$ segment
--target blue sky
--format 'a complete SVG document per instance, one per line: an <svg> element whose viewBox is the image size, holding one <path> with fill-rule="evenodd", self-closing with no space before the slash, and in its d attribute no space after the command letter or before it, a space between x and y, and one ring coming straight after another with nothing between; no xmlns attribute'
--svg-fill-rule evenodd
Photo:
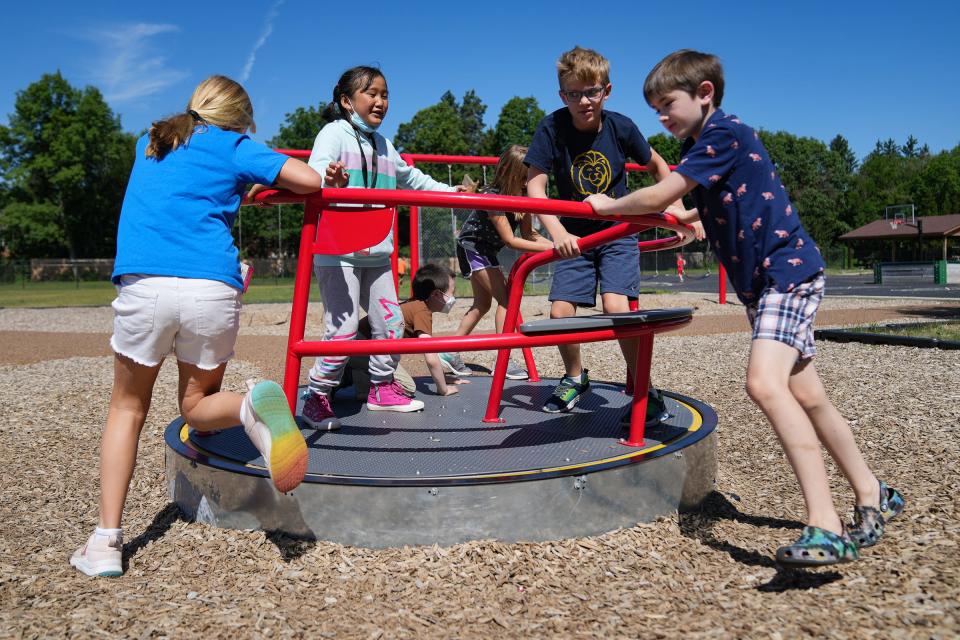
<svg viewBox="0 0 960 640"><path fill-rule="evenodd" d="M755 127L829 140L840 132L862 159L879 139L892 138L901 143L911 134L936 151L960 144L960 36L960 5L954 2L680 2L655 4L635 1L581 3L526 1L471 3L425 2L389 3L324 2L296 0L207 0L203 2L74 2L38 0L8 4L4 11L8 28L0 42L4 70L0 77L0 122L12 112L16 93L44 74L59 69L73 85L97 85L129 131L141 131L153 119L182 109L197 81L217 72L242 80L254 100L259 141L274 135L287 112L328 99L339 73L356 64L379 64L388 79L392 103L382 131L389 137L418 110L436 102L447 88L459 97L473 88L488 107L485 122L493 126L504 102L516 95L536 97L546 111L559 107L554 66L557 55L576 44L597 49L611 60L614 91L606 107L632 117L646 135L663 132L642 96L642 83L651 66L672 50L688 47L719 54L725 65L727 87L723 106Z"/></svg>

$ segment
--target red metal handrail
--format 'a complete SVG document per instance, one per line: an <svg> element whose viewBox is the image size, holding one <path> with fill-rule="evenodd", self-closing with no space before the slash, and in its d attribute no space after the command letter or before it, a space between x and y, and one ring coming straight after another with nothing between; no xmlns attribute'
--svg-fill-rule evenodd
<svg viewBox="0 0 960 640"><path fill-rule="evenodd" d="M510 349L638 337L640 344L636 361L637 389L646 389L649 383L649 371L654 333L671 330L689 322L689 318L631 326L619 326L608 329L524 336L516 331L524 281L534 268L560 258L554 249L534 254L523 254L514 266L508 280L509 300L503 334L458 337L434 337L415 340L304 341L314 242L320 212L340 204L372 204L389 206L428 206L483 209L493 211L517 211L600 219L586 203L495 195L353 188L328 188L314 194L300 195L274 190L261 191L254 199L256 203L273 204L306 202L294 291L284 379L284 389L292 410L296 405L296 396L303 356L427 353L445 351L499 350L484 422L500 421L498 415ZM692 231L669 214L652 214L631 219L631 224L620 224L580 239L577 244L584 251L609 241L656 226L675 231L673 236L640 243L650 248L665 249L683 245L692 240ZM630 435L625 444L638 447L643 444L643 427L647 398L645 393L635 393L633 399Z"/></svg>

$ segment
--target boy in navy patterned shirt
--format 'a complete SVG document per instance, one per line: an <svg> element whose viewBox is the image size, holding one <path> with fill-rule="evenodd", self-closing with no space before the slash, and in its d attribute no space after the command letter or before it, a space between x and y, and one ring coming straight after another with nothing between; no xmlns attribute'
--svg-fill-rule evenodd
<svg viewBox="0 0 960 640"><path fill-rule="evenodd" d="M875 478L858 449L848 423L828 399L811 359L814 354L813 323L824 289L824 263L815 244L804 229L771 160L754 130L719 109L723 93L723 72L717 57L685 49L667 56L648 74L643 93L667 130L683 141L681 165L664 181L615 200L599 193L586 199L598 214L633 215L658 212L691 191L697 208L677 217L686 223L700 218L709 240L746 309L753 331L746 386L749 396L766 414L798 479L807 510L807 525L797 541L776 551L780 564L819 565L850 561L858 557L857 547L871 546L882 536L884 524L903 510L903 496ZM824 445L852 486L856 499L853 524L848 530L835 510L819 445Z"/></svg>

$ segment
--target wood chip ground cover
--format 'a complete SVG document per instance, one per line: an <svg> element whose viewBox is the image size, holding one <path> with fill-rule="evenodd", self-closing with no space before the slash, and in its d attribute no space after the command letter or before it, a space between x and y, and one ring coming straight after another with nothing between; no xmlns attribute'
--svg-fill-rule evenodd
<svg viewBox="0 0 960 640"><path fill-rule="evenodd" d="M4 481L0 487L0 637L256 638L263 637L385 638L670 637L822 637L949 638L958 636L960 512L960 363L955 352L821 342L816 363L832 399L852 424L861 447L879 475L905 492L909 507L878 546L865 551L859 563L821 571L778 572L771 559L773 548L796 537L804 512L795 481L763 416L742 391L747 333L657 338L653 374L656 384L706 401L719 413L717 488L699 511L590 538L516 544L482 541L452 546L370 550L254 532L223 530L185 521L167 500L161 431L176 414L174 366L164 366L141 443L139 464L130 492L125 519L127 574L121 579L89 579L68 566L67 559L96 523L98 445L111 384L112 362L109 357L74 357L0 367L0 459ZM599 366L617 360L614 344L597 344L584 351L598 378L618 379L623 365ZM231 362L226 386L240 390L244 378L260 373L262 362ZM837 469L830 467L839 508L848 511L853 498ZM556 349L538 350L538 361L547 376L561 373ZM52 330L35 321L22 330ZM71 310L54 310L56 323Z"/></svg>

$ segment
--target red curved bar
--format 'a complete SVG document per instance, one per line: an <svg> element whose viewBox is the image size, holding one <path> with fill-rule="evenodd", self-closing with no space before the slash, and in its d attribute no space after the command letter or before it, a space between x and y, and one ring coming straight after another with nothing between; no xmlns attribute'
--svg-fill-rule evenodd
<svg viewBox="0 0 960 640"><path fill-rule="evenodd" d="M513 266L507 282L509 297L502 334L458 337L441 337L413 340L367 340L360 342L304 341L305 323L318 219L324 209L336 209L338 205L419 206L470 208L492 211L513 211L609 220L621 217L599 217L587 203L500 195L351 188L327 188L313 194L299 195L277 190L265 190L257 194L249 204L306 203L294 292L283 388L294 410L303 356L425 353L443 351L498 349L498 353L484 422L500 422L499 413L510 349L522 348L533 379L537 374L529 349L533 347L638 337L635 389L648 388L654 333L675 329L689 322L689 318L641 325L526 336L517 331L524 282L535 268L560 259L554 249L532 254L522 254ZM642 250L659 250L681 246L693 240L692 230L667 213L631 217L627 221L578 240L582 252L607 242L654 227L672 230L674 235L638 243ZM635 393L632 401L630 434L624 445L642 446L647 393ZM358 215L364 215L364 209L355 209Z"/></svg>

